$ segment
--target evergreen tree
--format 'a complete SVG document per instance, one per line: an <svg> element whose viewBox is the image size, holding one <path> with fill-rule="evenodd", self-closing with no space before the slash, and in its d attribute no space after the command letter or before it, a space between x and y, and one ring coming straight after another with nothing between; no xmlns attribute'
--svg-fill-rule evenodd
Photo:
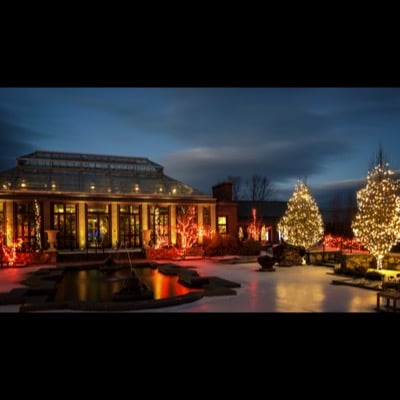
<svg viewBox="0 0 400 400"><path fill-rule="evenodd" d="M302 181L298 181L293 194L289 200L284 215L278 223L278 229L286 242L294 246L299 246L307 249L321 239L324 233L324 224L319 209L306 184Z"/></svg>
<svg viewBox="0 0 400 400"><path fill-rule="evenodd" d="M381 151L378 160L377 165L369 171L366 186L357 192L357 204L358 210L352 222L352 228L355 236L370 252L377 259L377 268L382 269L382 261L384 257L398 241L400 233L400 215L399 211L400 203L398 195L399 181L394 178L394 172L389 169L389 164L383 162L382 153Z"/></svg>

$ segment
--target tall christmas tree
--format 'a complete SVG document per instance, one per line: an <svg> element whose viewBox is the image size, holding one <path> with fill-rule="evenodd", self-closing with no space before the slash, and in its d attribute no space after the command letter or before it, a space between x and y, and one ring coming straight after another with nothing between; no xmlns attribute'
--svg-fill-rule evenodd
<svg viewBox="0 0 400 400"><path fill-rule="evenodd" d="M307 249L321 239L324 233L324 224L319 209L306 184L302 181L298 181L292 196L288 201L287 208L282 218L278 223L278 229L286 242L294 246L298 246Z"/></svg>
<svg viewBox="0 0 400 400"><path fill-rule="evenodd" d="M377 269L382 269L382 261L384 257L399 240L400 232L400 211L399 213L400 201L398 195L399 181L394 178L394 172L389 169L389 163L383 163L382 154L380 151L377 165L369 171L366 186L357 192L357 200L358 210L352 222L352 228L355 236L370 252L377 259Z"/></svg>

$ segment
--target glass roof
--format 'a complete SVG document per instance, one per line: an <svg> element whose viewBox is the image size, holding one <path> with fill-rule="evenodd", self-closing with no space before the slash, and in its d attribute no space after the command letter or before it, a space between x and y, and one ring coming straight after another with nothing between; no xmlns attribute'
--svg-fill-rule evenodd
<svg viewBox="0 0 400 400"><path fill-rule="evenodd" d="M0 172L0 192L10 190L39 191L73 192L88 193L138 194L187 195L203 195L205 194L192 187L165 175L163 166L153 162L146 158L136 157L126 157L90 154L38 151L18 158L15 168Z"/></svg>

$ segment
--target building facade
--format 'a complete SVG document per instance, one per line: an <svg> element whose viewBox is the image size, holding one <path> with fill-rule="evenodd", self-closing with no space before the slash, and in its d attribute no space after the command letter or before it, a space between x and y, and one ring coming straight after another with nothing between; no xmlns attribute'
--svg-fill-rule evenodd
<svg viewBox="0 0 400 400"><path fill-rule="evenodd" d="M267 243L278 243L281 239L277 227L278 222L286 210L287 202L281 201L269 201L233 200L232 182L223 182L213 187L213 195L217 200L216 208L217 226L217 232L229 234L242 240L246 240L250 238ZM257 229L250 229L253 227Z"/></svg>
<svg viewBox="0 0 400 400"><path fill-rule="evenodd" d="M216 199L166 175L163 166L155 163L146 158L44 151L37 151L16 159L16 167L0 173L0 236L3 243L9 247L16 242L23 251L32 251L48 248L48 230L57 230L57 249L114 248L122 246L129 248L139 248L151 245L156 246L179 245L179 235L177 231L177 222L189 207L194 211L199 232L216 231ZM197 242L202 243L201 233Z"/></svg>
<svg viewBox="0 0 400 400"><path fill-rule="evenodd" d="M216 208L216 220L217 232L220 234L228 234L234 237L237 237L238 233L237 223L238 203L232 199L232 182L222 182L212 187L213 197L217 199Z"/></svg>
<svg viewBox="0 0 400 400"><path fill-rule="evenodd" d="M253 224L258 227L259 236L259 240L268 243L279 243L281 240L280 234L277 228L278 223L284 214L288 203L284 201L260 201L242 200L238 202L238 214L237 218L238 222L238 230L242 231L245 239L249 237L249 232L247 232L249 225Z"/></svg>

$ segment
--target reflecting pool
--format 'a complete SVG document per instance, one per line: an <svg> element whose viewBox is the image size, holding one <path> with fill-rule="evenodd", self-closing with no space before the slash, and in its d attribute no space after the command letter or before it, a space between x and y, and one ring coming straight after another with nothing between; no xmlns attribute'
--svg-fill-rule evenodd
<svg viewBox="0 0 400 400"><path fill-rule="evenodd" d="M98 268L78 270L72 269L67 269L64 273L62 280L58 283L56 293L53 300L57 302L66 301L112 301L114 295L123 289L127 281L133 276L136 276L143 285L149 290L153 292L153 298L157 300L160 299L183 295L192 292L200 291L203 289L195 289L187 287L178 282L179 278L177 275L164 274L159 272L157 268L147 267L137 267L132 269L133 275L129 267L113 271L105 271Z"/></svg>

